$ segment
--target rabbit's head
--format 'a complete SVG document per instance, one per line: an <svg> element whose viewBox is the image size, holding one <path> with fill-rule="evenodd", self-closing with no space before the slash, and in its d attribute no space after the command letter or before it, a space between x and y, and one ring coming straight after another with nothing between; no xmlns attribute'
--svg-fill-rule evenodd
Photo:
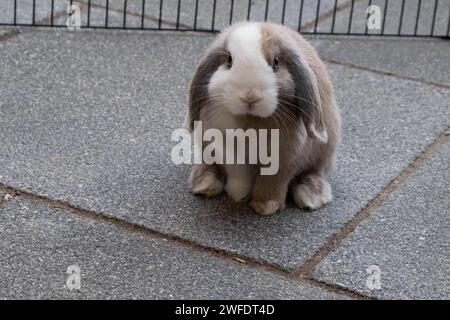
<svg viewBox="0 0 450 320"><path fill-rule="evenodd" d="M303 122L309 136L326 144L328 138L323 118L323 114L316 76L308 63L308 52L302 52L301 48L294 32L286 27L274 24L250 22L236 24L228 28L218 36L199 64L194 77L191 83L189 101L189 111L186 119L188 127L192 130L194 122L199 119L202 108L215 107L224 108L233 116L248 116L258 119L281 121L289 126Z"/></svg>

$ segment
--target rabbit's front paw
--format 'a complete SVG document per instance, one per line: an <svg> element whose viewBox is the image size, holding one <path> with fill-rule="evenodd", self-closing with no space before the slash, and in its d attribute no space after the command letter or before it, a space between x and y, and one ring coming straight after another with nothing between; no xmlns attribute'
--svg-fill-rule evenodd
<svg viewBox="0 0 450 320"><path fill-rule="evenodd" d="M315 210L319 208L332 201L331 187L325 179L318 175L308 175L303 179L301 183L293 187L293 194L294 200L298 207L305 209Z"/></svg>
<svg viewBox="0 0 450 320"><path fill-rule="evenodd" d="M190 185L191 189L194 194L200 194L209 197L215 196L222 193L224 184L216 172L208 170L204 167L200 166L197 166L192 169L190 180Z"/></svg>

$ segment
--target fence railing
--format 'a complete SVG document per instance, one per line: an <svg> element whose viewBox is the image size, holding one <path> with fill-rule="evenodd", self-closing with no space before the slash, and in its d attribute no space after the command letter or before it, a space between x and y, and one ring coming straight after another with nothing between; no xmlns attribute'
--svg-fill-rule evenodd
<svg viewBox="0 0 450 320"><path fill-rule="evenodd" d="M427 37L450 37L450 0L77 0L0 0L0 25L15 26L35 26L79 28L108 28L213 32L218 32L233 22L246 20L261 21L268 21L285 24L303 33L349 35L373 35Z"/></svg>

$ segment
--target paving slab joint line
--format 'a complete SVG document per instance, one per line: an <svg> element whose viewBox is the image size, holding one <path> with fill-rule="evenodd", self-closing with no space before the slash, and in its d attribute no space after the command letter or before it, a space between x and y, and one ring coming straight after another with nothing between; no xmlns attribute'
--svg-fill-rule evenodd
<svg viewBox="0 0 450 320"><path fill-rule="evenodd" d="M21 198L31 202L43 205L51 206L76 215L79 217L99 222L105 223L124 230L146 236L157 241L166 241L178 246L182 246L190 250L203 253L215 257L238 263L238 262L247 267L253 268L280 276L288 280L302 283L306 283L323 289L338 295L343 295L353 299L373 299L373 298L354 291L318 281L315 279L304 277L299 277L290 272L273 265L267 264L228 252L224 250L197 244L176 236L168 235L134 224L113 217L109 217L99 213L75 207L65 202L50 199L24 191L13 188L0 183L0 190L7 192L14 195L14 197Z"/></svg>
<svg viewBox="0 0 450 320"><path fill-rule="evenodd" d="M319 248L313 256L308 260L297 270L292 273L300 277L313 278L313 273L315 269L322 261L325 257L338 248L343 241L348 238L353 231L363 222L370 217L373 213L389 196L392 193L419 168L426 162L439 147L450 140L450 126L435 140L422 151L422 153L417 156L415 160L411 163L392 181L388 185L384 190L373 199L369 203L366 207L350 220L336 233L328 240L326 244Z"/></svg>
<svg viewBox="0 0 450 320"><path fill-rule="evenodd" d="M322 60L327 63L339 65L346 67L357 69L378 74L392 77L403 80L408 80L418 82L423 84L430 85L441 88L446 89L450 89L450 85L429 81L424 79L411 77L407 76L403 76L392 72L384 71L363 66L345 62L337 61L339 60L329 59L323 58Z"/></svg>
<svg viewBox="0 0 450 320"><path fill-rule="evenodd" d="M352 298L356 300L378 300L378 298L369 295L363 294L355 290L352 290L348 288L334 284L330 284L326 282L321 281L312 277L301 277L304 282L315 286L332 292L338 294L344 295L348 297Z"/></svg>

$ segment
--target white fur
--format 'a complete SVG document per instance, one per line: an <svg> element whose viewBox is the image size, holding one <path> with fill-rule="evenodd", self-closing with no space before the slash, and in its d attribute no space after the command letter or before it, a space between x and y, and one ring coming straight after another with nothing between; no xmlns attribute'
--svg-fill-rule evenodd
<svg viewBox="0 0 450 320"><path fill-rule="evenodd" d="M227 177L227 181L224 189L230 198L236 201L242 200L248 196L252 190L253 178L254 178L253 171L250 166L244 164L240 165L226 164L224 166ZM203 129L206 130L212 128L221 130L224 137L226 136L226 129L239 129L239 123L226 107L225 109L219 102L214 102L207 108L203 109L201 118L208 121L203 121L204 126ZM225 152L235 152L225 149ZM220 154L222 150L215 150ZM226 156L221 157L225 160ZM199 140L197 143L201 143Z"/></svg>
<svg viewBox="0 0 450 320"><path fill-rule="evenodd" d="M240 115L249 114L261 117L268 117L277 109L277 90L276 86L277 80L273 70L264 57L262 50L261 37L262 39L260 24L256 23L246 23L234 26L230 31L227 43L227 49L231 55L233 60L232 68L221 66L213 75L208 86L209 94L233 115ZM248 103L244 102L241 98L245 97L248 93L261 98L260 100L249 107Z"/></svg>
<svg viewBox="0 0 450 320"><path fill-rule="evenodd" d="M231 199L235 201L239 201L244 199L251 193L252 189L254 176L253 171L250 166L246 165L226 165L225 168L227 176L227 181L225 186L225 190Z"/></svg>
<svg viewBox="0 0 450 320"><path fill-rule="evenodd" d="M293 188L293 195L295 203L301 208L307 208L313 210L317 209L330 202L331 202L332 198L331 187L327 181L323 180L324 185L320 193L315 193L310 189L308 185L304 184L299 184Z"/></svg>
<svg viewBox="0 0 450 320"><path fill-rule="evenodd" d="M233 59L232 67L221 66L213 75L208 86L209 94L213 101L209 109L205 114L206 124L209 128L217 128L224 133L226 129L236 129L240 126L233 116L248 114L261 117L268 117L277 109L277 80L272 68L265 59L262 50L260 23L247 23L236 25L230 29L227 42L227 48ZM239 201L250 195L255 174L249 165L225 165L227 179L225 190L231 199ZM247 93L251 93L262 98L251 107L240 98L245 97Z"/></svg>

